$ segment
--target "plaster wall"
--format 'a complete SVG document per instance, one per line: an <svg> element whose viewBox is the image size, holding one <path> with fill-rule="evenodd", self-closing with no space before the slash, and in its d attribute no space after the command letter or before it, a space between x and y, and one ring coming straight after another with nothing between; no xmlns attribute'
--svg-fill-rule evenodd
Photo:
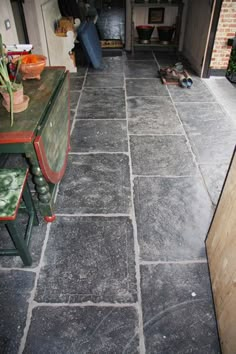
<svg viewBox="0 0 236 354"><path fill-rule="evenodd" d="M74 46L74 36L72 32L68 32L68 37L57 37L54 32L54 23L61 17L58 6L57 0L25 0L24 9L29 37L30 41L33 45L35 53L42 54L48 58L47 65L56 66L65 66L70 72L76 71L76 69L73 65L68 53Z"/></svg>
<svg viewBox="0 0 236 354"><path fill-rule="evenodd" d="M188 59L192 66L199 75L201 75L202 67L208 35L209 28L211 17L212 8L213 0L209 1L203 0L191 0L188 5L188 9L187 13L185 34L183 42L183 52L184 56Z"/></svg>
<svg viewBox="0 0 236 354"><path fill-rule="evenodd" d="M18 38L15 25L11 4L9 0L1 0L0 3L0 12L1 16L0 27L0 32L2 35L3 43L10 45L11 44L17 44L18 42ZM11 24L11 28L7 30L6 31L5 24L5 20L6 20L9 19Z"/></svg>
<svg viewBox="0 0 236 354"><path fill-rule="evenodd" d="M43 20L41 6L46 1L44 0L25 0L23 4L26 23L29 39L31 44L33 45L34 49L33 48L34 53L41 54L45 55L48 59L48 52L45 33Z"/></svg>

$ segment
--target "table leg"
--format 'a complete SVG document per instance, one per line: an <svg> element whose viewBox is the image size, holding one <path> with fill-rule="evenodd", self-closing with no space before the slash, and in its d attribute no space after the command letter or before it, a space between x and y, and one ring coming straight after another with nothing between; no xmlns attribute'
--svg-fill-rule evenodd
<svg viewBox="0 0 236 354"><path fill-rule="evenodd" d="M36 155L30 154L26 155L29 161L31 167L30 169L33 176L33 181L35 185L35 188L37 192L39 201L39 208L42 215L47 222L51 222L55 220L55 215L53 209L53 197L50 191L49 185L47 181L45 179L43 175L37 159Z"/></svg>

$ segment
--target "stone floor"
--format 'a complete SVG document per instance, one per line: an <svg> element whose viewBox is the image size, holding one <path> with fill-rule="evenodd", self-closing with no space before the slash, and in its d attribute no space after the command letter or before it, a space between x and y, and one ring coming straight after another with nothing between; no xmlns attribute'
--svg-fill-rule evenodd
<svg viewBox="0 0 236 354"><path fill-rule="evenodd" d="M80 69L78 73L71 75L71 118L72 122L71 149L66 173L60 185L57 200L57 220L52 224L42 224L34 230L31 245L33 264L31 268L23 267L19 257L0 259L0 353L71 353L75 354L100 353L169 353L220 353L209 278L204 242L235 143L236 126L203 81L193 75L194 84L191 89L163 86L157 76L158 61L163 65L171 59L149 53L141 53L133 57L124 57L105 58L105 68L103 72ZM1 228L1 244L6 244L8 240L6 233Z"/></svg>

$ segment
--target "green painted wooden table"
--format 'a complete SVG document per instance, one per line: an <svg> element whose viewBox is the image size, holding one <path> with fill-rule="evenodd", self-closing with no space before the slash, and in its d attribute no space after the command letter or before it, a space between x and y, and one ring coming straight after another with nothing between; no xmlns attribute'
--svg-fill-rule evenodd
<svg viewBox="0 0 236 354"><path fill-rule="evenodd" d="M0 153L23 153L30 165L30 169L38 196L40 212L44 217L46 221L53 221L55 217L54 210L54 198L57 184L63 176L65 171L70 143L69 142L69 133L70 127L69 118L70 114L69 101L69 73L65 71L65 67L50 67L44 69L40 80L26 80L24 83L24 93L30 97L29 105L26 111L14 114L14 125L10 128L10 119L9 114L0 104Z"/></svg>

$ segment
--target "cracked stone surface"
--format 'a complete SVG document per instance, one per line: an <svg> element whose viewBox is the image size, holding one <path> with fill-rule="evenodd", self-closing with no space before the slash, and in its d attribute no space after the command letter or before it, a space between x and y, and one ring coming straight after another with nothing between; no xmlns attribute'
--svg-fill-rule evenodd
<svg viewBox="0 0 236 354"><path fill-rule="evenodd" d="M158 265L145 265L141 266L141 287L143 308L145 340L147 353L188 353L192 352L201 353L220 353L214 312L212 304L212 298L209 279L208 269L206 264L160 264Z"/></svg>
<svg viewBox="0 0 236 354"><path fill-rule="evenodd" d="M138 324L137 314L134 308L88 307L81 308L77 307L70 308L66 307L51 307L38 307L33 310L33 316L24 354L37 353L77 353L105 353L124 353L135 354L139 353L139 348L137 336Z"/></svg>

